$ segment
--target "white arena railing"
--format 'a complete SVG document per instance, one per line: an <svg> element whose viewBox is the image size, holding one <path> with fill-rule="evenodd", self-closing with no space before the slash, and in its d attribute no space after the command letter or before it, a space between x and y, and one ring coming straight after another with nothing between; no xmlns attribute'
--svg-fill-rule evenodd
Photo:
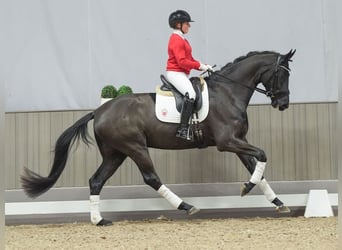
<svg viewBox="0 0 342 250"><path fill-rule="evenodd" d="M256 188L248 195L240 198L240 183L181 184L171 184L167 186L187 202L201 209L198 214L188 217L184 212L173 209L169 203L156 192L146 185L130 186L116 186L104 187L101 196L100 210L104 218L114 221L128 219L144 219L157 218L161 215L171 219L248 217L255 216L266 217L303 216L310 190L319 189L327 190L330 204L337 216L338 196L338 180L329 180L327 181L294 181L270 182L271 186L280 199L292 210L290 214L276 214L274 205L268 202L263 194ZM6 224L28 224L82 222L88 222L90 214L89 191L88 187L75 187L71 188L55 188L38 198L33 200L25 196L22 190L9 190L5 192L5 210Z"/></svg>

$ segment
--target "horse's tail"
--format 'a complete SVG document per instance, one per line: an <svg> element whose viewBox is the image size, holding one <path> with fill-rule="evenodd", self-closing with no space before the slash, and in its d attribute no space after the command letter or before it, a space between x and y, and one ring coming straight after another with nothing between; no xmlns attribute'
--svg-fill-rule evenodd
<svg viewBox="0 0 342 250"><path fill-rule="evenodd" d="M64 131L57 140L55 146L55 152L53 164L49 174L47 177L43 177L25 167L23 173L21 177L22 186L25 192L29 197L34 198L42 194L50 189L54 185L64 169L67 161L69 150L73 144L81 138L83 142L88 145L91 143L88 132L87 127L88 122L94 118L94 111L86 115L80 119L73 125Z"/></svg>

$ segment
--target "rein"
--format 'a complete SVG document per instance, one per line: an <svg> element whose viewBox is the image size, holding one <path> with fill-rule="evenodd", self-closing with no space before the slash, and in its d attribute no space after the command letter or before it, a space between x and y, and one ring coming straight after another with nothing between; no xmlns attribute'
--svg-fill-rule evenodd
<svg viewBox="0 0 342 250"><path fill-rule="evenodd" d="M209 76L212 75L216 75L220 77L226 79L224 80L228 80L232 82L240 85L253 91L256 91L265 95L268 97L271 97L272 96L271 91L267 91L257 87L250 87L239 82L232 79L221 74L217 72L208 72Z"/></svg>
<svg viewBox="0 0 342 250"><path fill-rule="evenodd" d="M228 77L217 72L212 71L208 71L208 75L210 76L210 75L214 74L220 77L230 81L234 83L236 83L240 85L253 91L256 91L270 98L275 96L273 90L273 86L271 86L270 90L266 90L256 87L250 87L247 85L241 83ZM289 74L290 73L290 69L283 65L280 65L280 61L281 57L279 54L275 67L275 71L272 77L275 73L275 77L278 82L278 74L279 68L282 69L286 70ZM274 80L273 83L272 85L274 85ZM216 65L212 66L215 67Z"/></svg>

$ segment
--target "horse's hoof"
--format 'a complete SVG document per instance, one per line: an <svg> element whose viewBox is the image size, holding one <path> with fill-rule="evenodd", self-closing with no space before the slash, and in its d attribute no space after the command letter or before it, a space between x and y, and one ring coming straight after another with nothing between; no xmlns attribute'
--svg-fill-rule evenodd
<svg viewBox="0 0 342 250"><path fill-rule="evenodd" d="M193 207L191 208L187 211L187 214L190 215L188 216L193 215L199 212L201 210L195 207Z"/></svg>
<svg viewBox="0 0 342 250"><path fill-rule="evenodd" d="M244 184L241 184L240 189L240 193L241 197L242 197L249 193L250 190L247 188L247 184L246 183L242 183Z"/></svg>
<svg viewBox="0 0 342 250"><path fill-rule="evenodd" d="M96 226L109 226L113 225L111 221L103 219L101 221L96 224Z"/></svg>
<svg viewBox="0 0 342 250"><path fill-rule="evenodd" d="M291 212L290 208L284 205L282 206L280 206L276 207L276 211L279 213L290 213Z"/></svg>

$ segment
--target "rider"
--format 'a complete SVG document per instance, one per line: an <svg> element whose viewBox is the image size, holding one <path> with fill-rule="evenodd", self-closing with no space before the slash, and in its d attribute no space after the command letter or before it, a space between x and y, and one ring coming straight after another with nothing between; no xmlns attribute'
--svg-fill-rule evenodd
<svg viewBox="0 0 342 250"><path fill-rule="evenodd" d="M202 71L212 71L212 67L209 65L200 63L192 57L192 50L191 46L184 36L188 31L191 26L189 22L193 22L189 14L183 10L178 10L171 13L169 17L169 25L173 30L168 43L168 56L166 72L167 79L174 85L176 89L184 95L184 103L181 112L181 116L180 125L175 136L185 139L191 140L188 135L189 125L189 121L193 111L196 94L188 77L191 70L194 69Z"/></svg>

